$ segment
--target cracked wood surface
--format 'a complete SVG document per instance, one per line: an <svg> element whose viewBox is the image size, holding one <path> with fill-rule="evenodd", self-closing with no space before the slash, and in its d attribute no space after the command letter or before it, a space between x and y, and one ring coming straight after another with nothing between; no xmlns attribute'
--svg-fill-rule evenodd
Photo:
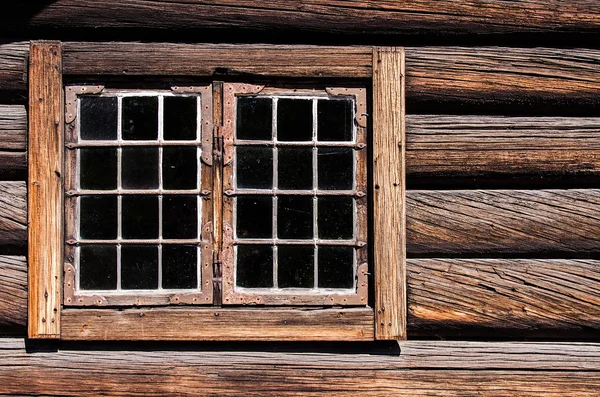
<svg viewBox="0 0 600 397"><path fill-rule="evenodd" d="M0 182L0 250L6 251L25 250L27 243L27 208L26 187L25 182Z"/></svg>

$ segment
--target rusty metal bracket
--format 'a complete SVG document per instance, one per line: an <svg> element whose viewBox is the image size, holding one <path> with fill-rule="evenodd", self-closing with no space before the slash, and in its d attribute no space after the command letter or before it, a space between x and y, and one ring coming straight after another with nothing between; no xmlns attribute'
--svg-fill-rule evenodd
<svg viewBox="0 0 600 397"><path fill-rule="evenodd" d="M77 95L93 94L97 94L102 93L105 87L102 85L83 85L81 86L67 86L65 90L65 123L67 124L71 123L75 120L77 113Z"/></svg>
<svg viewBox="0 0 600 397"><path fill-rule="evenodd" d="M326 90L329 95L334 96L347 96L354 97L356 105L355 114L355 121L358 126L365 128L367 127L367 118L368 116L366 104L366 88L351 88L331 87L327 87Z"/></svg>

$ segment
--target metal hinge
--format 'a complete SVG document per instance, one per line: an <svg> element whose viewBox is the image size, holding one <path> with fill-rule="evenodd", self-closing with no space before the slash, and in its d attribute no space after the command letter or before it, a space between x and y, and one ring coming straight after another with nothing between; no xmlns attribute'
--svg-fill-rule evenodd
<svg viewBox="0 0 600 397"><path fill-rule="evenodd" d="M217 305L221 305L222 277L222 263L219 257L219 253L215 250L213 253L213 302Z"/></svg>

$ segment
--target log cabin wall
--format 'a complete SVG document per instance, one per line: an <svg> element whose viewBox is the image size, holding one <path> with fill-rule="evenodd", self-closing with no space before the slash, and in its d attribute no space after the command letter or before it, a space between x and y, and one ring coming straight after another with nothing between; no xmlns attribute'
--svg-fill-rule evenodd
<svg viewBox="0 0 600 397"><path fill-rule="evenodd" d="M83 1L61 0L32 2L2 16L0 58L0 395L315 395L327 392L334 395L597 395L600 384L600 140L600 12L595 0L448 1L275 1L259 6L254 1ZM27 317L27 210L26 206L27 70L30 39L63 40L66 58L70 48L98 47L114 41L151 42L149 56L160 54L160 43L240 43L397 45L406 47L406 124L408 340L399 345L350 343L320 344L203 343L199 344L63 344L49 350L25 340Z"/></svg>

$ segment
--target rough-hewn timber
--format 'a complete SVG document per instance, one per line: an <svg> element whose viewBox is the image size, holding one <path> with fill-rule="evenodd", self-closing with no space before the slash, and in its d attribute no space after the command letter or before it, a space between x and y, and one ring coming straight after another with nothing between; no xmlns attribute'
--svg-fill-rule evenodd
<svg viewBox="0 0 600 397"><path fill-rule="evenodd" d="M178 349L167 353L163 350L95 350L91 347L53 352L26 352L22 340L2 339L0 343L0 382L3 386L0 395L52 395L71 396L104 395L185 396L189 395L250 396L322 395L326 393L342 396L458 396L512 394L522 396L561 396L565 395L594 396L600 386L600 347L596 344L562 344L438 342L402 342L400 356L386 355L318 353L286 353L254 351L209 350L205 351ZM471 372L465 368L478 368Z"/></svg>
<svg viewBox="0 0 600 397"><path fill-rule="evenodd" d="M0 249L6 250L23 249L26 247L27 233L27 210L26 187L24 182L0 182Z"/></svg>
<svg viewBox="0 0 600 397"><path fill-rule="evenodd" d="M491 335L506 338L596 338L600 329L600 298L597 293L600 288L600 260L468 259L409 259L407 263L408 287L408 334L413 338L426 337L430 338L447 337L455 338L463 336L484 338ZM26 315L26 263L23 257L0 256L0 335L13 334L23 334Z"/></svg>
<svg viewBox="0 0 600 397"><path fill-rule="evenodd" d="M585 175L600 175L600 118L568 117L536 117L407 115L407 174L408 178L431 177L489 176L536 175L548 176ZM6 178L12 175L25 179L26 169L26 157L23 152L26 136L26 112L22 105L0 106L0 136L6 138L0 141L0 177Z"/></svg>
<svg viewBox="0 0 600 397"><path fill-rule="evenodd" d="M93 1L61 0L52 2L42 2L20 10L18 17L2 19L9 27L45 29L51 32L58 27L122 29L141 28L148 30L170 31L201 29L209 29L219 33L227 33L227 29L264 32L270 35L292 33L344 34L351 37L359 35L363 38L375 35L422 34L497 34L521 32L598 32L600 28L600 15L593 0L576 0L568 2L536 0L525 0L514 3L497 0L435 1L430 0L374 1L354 0L350 1L318 0L309 1L277 0L262 5L250 0L184 1L161 0L151 1L105 1L101 3ZM237 37L237 40L247 40L247 37ZM302 40L301 35L291 39Z"/></svg>

